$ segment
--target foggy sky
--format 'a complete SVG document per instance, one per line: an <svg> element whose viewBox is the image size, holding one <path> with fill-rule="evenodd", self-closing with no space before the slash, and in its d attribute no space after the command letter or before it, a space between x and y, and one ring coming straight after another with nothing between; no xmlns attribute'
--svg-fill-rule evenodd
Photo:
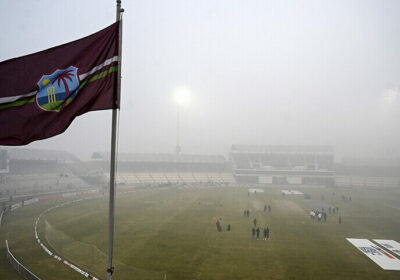
<svg viewBox="0 0 400 280"><path fill-rule="evenodd" d="M176 143L176 105L172 97L175 87L186 87L192 94L191 103L181 108L181 139L182 153L201 154L227 154L232 144L294 144L333 145L337 162L343 156L400 157L400 1L266 1L215 0L211 1L183 0L179 1L125 0L121 2L125 9L123 33L122 82L122 107L120 115L119 152L174 153ZM0 61L42 50L86 36L115 22L115 1L12 1L0 0ZM110 150L111 111L89 113L76 119L67 132L50 139L32 143L27 147L67 150L84 159L88 159L93 151L106 151Z"/></svg>

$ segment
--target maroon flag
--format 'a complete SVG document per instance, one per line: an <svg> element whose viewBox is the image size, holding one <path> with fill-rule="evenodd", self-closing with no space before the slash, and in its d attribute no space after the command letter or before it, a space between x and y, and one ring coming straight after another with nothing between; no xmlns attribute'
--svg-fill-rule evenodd
<svg viewBox="0 0 400 280"><path fill-rule="evenodd" d="M0 62L0 145L24 145L36 140L48 138L64 132L76 117L89 111L111 109L116 108L118 68L118 45L119 21L96 33L81 39L59 46L33 54Z"/></svg>

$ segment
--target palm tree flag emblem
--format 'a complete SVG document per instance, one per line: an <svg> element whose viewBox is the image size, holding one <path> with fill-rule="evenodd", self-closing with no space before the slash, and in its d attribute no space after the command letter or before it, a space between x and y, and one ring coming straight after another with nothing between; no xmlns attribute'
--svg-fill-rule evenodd
<svg viewBox="0 0 400 280"><path fill-rule="evenodd" d="M38 82L39 90L36 96L36 102L38 106L42 109L46 111L53 111L58 112L74 100L78 93L79 83L78 72L78 68L72 66L61 70L58 69L53 73L49 75L43 75L41 79Z"/></svg>

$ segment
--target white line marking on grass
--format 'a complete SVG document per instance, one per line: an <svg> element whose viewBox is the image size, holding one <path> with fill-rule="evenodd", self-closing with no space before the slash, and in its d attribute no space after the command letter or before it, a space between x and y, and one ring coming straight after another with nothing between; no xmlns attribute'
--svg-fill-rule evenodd
<svg viewBox="0 0 400 280"><path fill-rule="evenodd" d="M37 231L37 229L38 223L41 217L46 213L54 209L84 200L92 199L101 197L101 195L97 195L97 196L81 198L76 200L70 201L65 202L47 209L39 215L35 223L34 230L36 240L45 252L58 261L63 263L69 267L87 278L89 278L95 280L99 280L99 279L83 270L71 263L63 259L52 252L43 244L39 238Z"/></svg>

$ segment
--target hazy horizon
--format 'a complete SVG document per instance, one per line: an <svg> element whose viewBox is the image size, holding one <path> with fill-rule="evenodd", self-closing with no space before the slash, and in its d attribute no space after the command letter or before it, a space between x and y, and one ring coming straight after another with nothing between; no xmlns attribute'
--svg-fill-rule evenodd
<svg viewBox="0 0 400 280"><path fill-rule="evenodd" d="M141 153L175 153L177 106L173 99L174 89L184 87L190 92L191 102L180 109L181 132L180 140L183 154L218 154L227 155L232 144L281 145L329 145L335 148L335 162L344 157L400 158L400 28L400 1L308 1L294 2L272 1L122 1L124 13L122 67L122 97L119 132L119 151ZM115 22L115 1L0 1L0 28L3 38L0 48L0 61L36 52L86 36ZM88 159L94 151L104 152L110 150L111 111L89 112L77 118L65 133L49 139L35 142L19 148L33 148L67 150L82 159Z"/></svg>

